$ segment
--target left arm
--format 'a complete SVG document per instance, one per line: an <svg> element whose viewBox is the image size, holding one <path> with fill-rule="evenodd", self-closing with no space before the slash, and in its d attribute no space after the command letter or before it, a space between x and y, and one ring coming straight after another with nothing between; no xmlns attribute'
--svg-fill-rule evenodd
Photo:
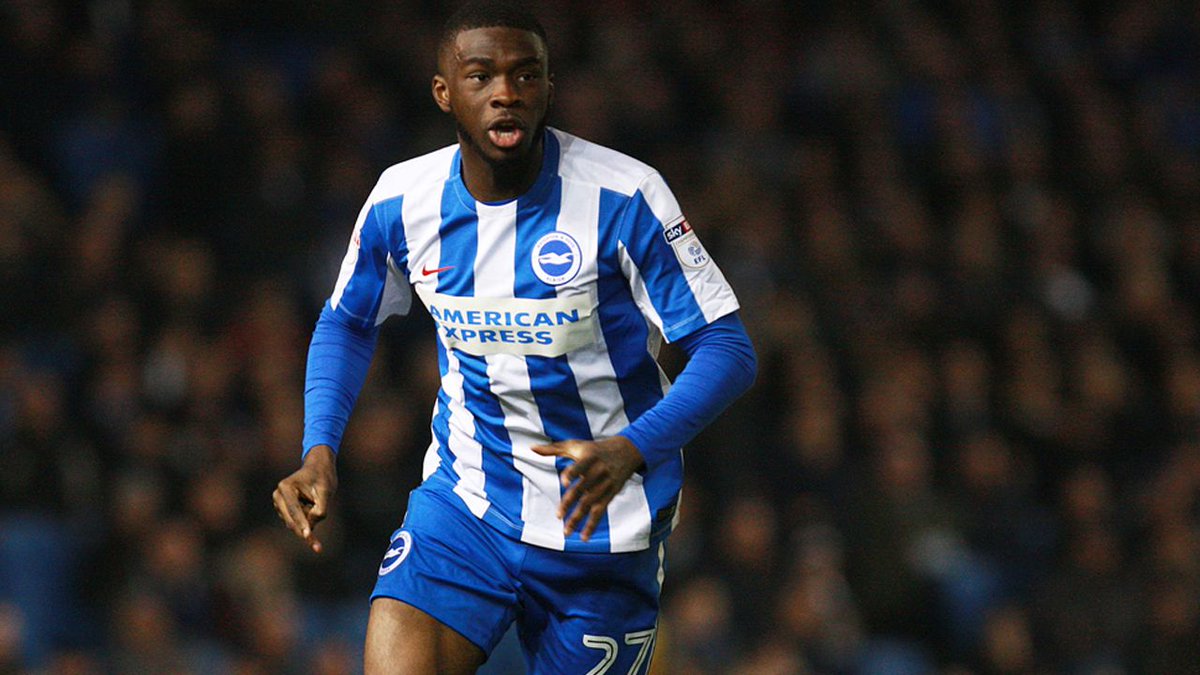
<svg viewBox="0 0 1200 675"><path fill-rule="evenodd" d="M587 521L581 534L583 540L588 540L603 516L609 503L637 468L644 463L650 469L666 461L712 421L753 383L757 369L755 353L738 314L734 312L705 325L677 341L688 356L687 364L666 396L613 438L596 441L570 440L532 448L540 454L566 457L575 461L562 472L561 479L565 490L559 508L559 517L566 518L564 533L574 532L586 515Z"/></svg>
<svg viewBox="0 0 1200 675"><path fill-rule="evenodd" d="M735 400L751 386L756 376L757 364L755 352L737 312L714 321L677 342L688 356L688 361L667 395L619 434L633 442L650 470L672 457Z"/></svg>
<svg viewBox="0 0 1200 675"><path fill-rule="evenodd" d="M617 260L641 313L668 341L680 344L690 358L668 394L614 437L597 441L569 440L533 448L539 454L561 456L575 461L560 474L565 491L559 506L559 518L567 517L563 534L569 534L587 517L581 536L586 542L604 516L608 504L638 467L645 464L649 471L678 455L679 449L751 385L756 371L754 351L737 315L738 303L731 287L703 248L663 178L656 171L644 176L636 192L625 202L619 217Z"/></svg>

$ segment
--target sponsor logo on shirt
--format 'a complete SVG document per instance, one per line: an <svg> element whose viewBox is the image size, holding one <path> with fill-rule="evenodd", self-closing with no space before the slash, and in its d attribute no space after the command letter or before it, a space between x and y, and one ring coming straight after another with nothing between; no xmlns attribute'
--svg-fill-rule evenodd
<svg viewBox="0 0 1200 675"><path fill-rule="evenodd" d="M673 244L676 240L693 232L689 223L682 217L677 222L664 228L664 235L667 242Z"/></svg>
<svg viewBox="0 0 1200 675"><path fill-rule="evenodd" d="M599 329L594 310L595 304L589 293L544 299L473 297L460 297L437 293L418 286L418 292L438 327L438 334L445 347L476 355L504 354L560 356L596 341Z"/></svg>

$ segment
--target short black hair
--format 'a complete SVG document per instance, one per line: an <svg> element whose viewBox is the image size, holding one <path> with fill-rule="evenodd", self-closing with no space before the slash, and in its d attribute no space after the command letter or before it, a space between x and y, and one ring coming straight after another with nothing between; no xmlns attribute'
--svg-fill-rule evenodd
<svg viewBox="0 0 1200 675"><path fill-rule="evenodd" d="M513 0L469 0L458 9L444 24L438 47L439 52L447 46L453 43L457 35L463 31L480 28L506 27L532 32L540 37L549 52L549 44L546 30L533 13L524 3Z"/></svg>

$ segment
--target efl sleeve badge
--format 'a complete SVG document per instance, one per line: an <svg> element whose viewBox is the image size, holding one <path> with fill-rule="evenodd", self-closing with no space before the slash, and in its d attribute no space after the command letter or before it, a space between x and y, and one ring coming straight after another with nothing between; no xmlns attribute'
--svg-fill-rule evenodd
<svg viewBox="0 0 1200 675"><path fill-rule="evenodd" d="M672 247L681 264L686 268L695 269L703 268L710 262L710 258L697 236L685 218L681 217L677 222L664 228L664 235L666 240Z"/></svg>

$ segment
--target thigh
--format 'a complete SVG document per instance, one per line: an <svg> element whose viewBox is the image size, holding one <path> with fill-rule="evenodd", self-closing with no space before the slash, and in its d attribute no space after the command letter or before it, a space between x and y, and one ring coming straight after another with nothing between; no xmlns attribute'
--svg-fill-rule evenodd
<svg viewBox="0 0 1200 675"><path fill-rule="evenodd" d="M521 638L532 673L629 674L642 675L648 671L656 635L663 548L656 547L647 551L618 554L580 554L541 550L530 554L522 574L522 616L518 619Z"/></svg>
<svg viewBox="0 0 1200 675"><path fill-rule="evenodd" d="M379 567L368 628L368 651L380 656L398 649L411 656L413 651L468 652L481 664L512 622L517 610L516 584L506 557L509 544L486 524L453 505L448 499L421 487L412 493L403 527L394 533ZM459 648L465 645L473 647L473 651Z"/></svg>
<svg viewBox="0 0 1200 675"><path fill-rule="evenodd" d="M457 632L421 610L391 598L379 597L372 602L369 618L364 656L364 675L412 675L440 673L451 675L468 675L475 672L487 659L482 649Z"/></svg>

